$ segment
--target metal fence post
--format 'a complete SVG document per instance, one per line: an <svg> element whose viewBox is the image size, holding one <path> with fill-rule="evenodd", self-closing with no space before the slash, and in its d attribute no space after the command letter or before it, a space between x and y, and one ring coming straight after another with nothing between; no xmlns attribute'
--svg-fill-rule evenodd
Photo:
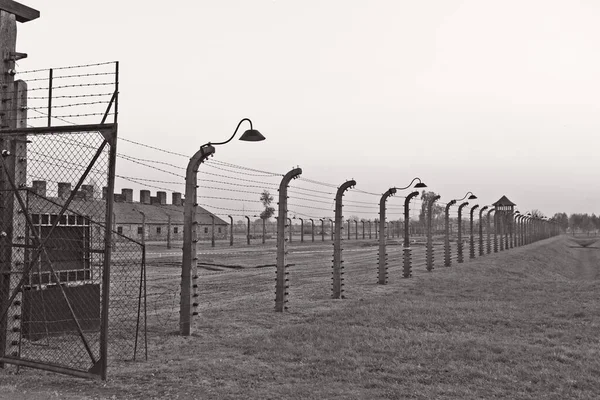
<svg viewBox="0 0 600 400"><path fill-rule="evenodd" d="M276 271L275 312L282 312L287 309L288 295L288 289L289 287L287 275L288 276L286 258L286 249L285 226L287 219L287 201L288 185L291 180L299 176L303 171L299 168L295 168L287 173L283 178L279 187L278 215L277 224L277 248Z"/></svg>
<svg viewBox="0 0 600 400"><path fill-rule="evenodd" d="M323 243L325 241L325 237L324 222L324 218L322 218L320 219L321 223L321 233Z"/></svg>
<svg viewBox="0 0 600 400"><path fill-rule="evenodd" d="M470 244L469 242L470 248L470 259L476 258L475 257L475 252L474 231L474 212L478 207L479 209L479 205L474 205L470 210Z"/></svg>
<svg viewBox="0 0 600 400"><path fill-rule="evenodd" d="M483 256L484 254L484 248L483 229L483 223L484 225L483 216L483 212L489 208L488 206L485 206L480 209L479 214L479 256Z"/></svg>
<svg viewBox="0 0 600 400"><path fill-rule="evenodd" d="M430 200L427 205L427 221L426 232L427 236L426 253L427 271L432 271L434 268L433 264L434 262L433 248L432 227L432 219L433 205L441 196L437 195Z"/></svg>
<svg viewBox="0 0 600 400"><path fill-rule="evenodd" d="M409 205L411 199L419 195L419 191L414 191L407 196L404 203L404 209L405 231L404 243L403 250L403 278L410 278L412 275L412 264L411 255L412 249L410 248L409 233L409 223L410 219L409 210L410 212Z"/></svg>
<svg viewBox="0 0 600 400"><path fill-rule="evenodd" d="M378 284L387 284L388 279L387 266L386 237L385 232L384 234L386 215L386 202L388 197L393 195L397 192L395 188L391 188L383 194L380 200L379 225L378 223L379 229L375 229L376 236L376 240L379 236L378 268Z"/></svg>
<svg viewBox="0 0 600 400"><path fill-rule="evenodd" d="M353 187L357 184L354 180L350 180L343 183L337 190L335 200L335 229L332 280L332 298L336 299L343 298L343 275L342 244L343 207L342 200L344 194L349 188Z"/></svg>
<svg viewBox="0 0 600 400"><path fill-rule="evenodd" d="M462 263L464 262L463 253L462 230L462 209L469 204L468 202L464 202L459 206L458 213L458 218L457 251L457 263Z"/></svg>

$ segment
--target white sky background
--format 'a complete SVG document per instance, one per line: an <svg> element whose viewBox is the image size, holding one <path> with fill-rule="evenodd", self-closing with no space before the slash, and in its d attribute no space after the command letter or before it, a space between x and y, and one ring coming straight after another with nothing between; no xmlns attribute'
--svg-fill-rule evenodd
<svg viewBox="0 0 600 400"><path fill-rule="evenodd" d="M446 202L473 190L482 206L506 194L522 211L537 208L549 216L557 212L598 212L600 188L597 183L600 111L600 2L571 0L467 1L289 0L141 1L21 0L41 12L41 19L19 25L17 51L29 53L29 58L18 63L21 70L120 60L119 136L191 156L205 142L227 140L240 119L248 116L268 140L258 143L234 142L217 148L215 159L282 173L299 164L306 178L337 184L354 177L360 190L381 193L393 186L405 186L417 175ZM174 162L185 167L186 160L121 142L118 150L130 155ZM117 173L153 178L155 171L119 163ZM117 180L117 189L137 186Z"/></svg>

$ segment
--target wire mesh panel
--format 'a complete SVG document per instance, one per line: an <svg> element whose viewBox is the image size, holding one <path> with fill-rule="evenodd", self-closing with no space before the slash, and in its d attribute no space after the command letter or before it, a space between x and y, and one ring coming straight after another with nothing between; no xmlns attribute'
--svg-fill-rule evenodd
<svg viewBox="0 0 600 400"><path fill-rule="evenodd" d="M144 247L139 243L112 233L110 226L114 172L116 125L106 124L90 127L32 128L0 132L4 143L21 142L27 147L18 155L5 150L2 154L2 184L0 188L4 216L13 216L10 225L5 217L2 228L2 253L0 283L0 338L2 354L0 361L85 376L106 376L109 337L119 356L133 356L142 307Z"/></svg>

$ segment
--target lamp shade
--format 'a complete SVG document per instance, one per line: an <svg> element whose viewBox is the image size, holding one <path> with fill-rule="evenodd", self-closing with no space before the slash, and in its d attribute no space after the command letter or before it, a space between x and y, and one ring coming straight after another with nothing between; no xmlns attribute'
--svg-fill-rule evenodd
<svg viewBox="0 0 600 400"><path fill-rule="evenodd" d="M418 188L425 188L428 186L425 183L421 182L418 183L413 187Z"/></svg>
<svg viewBox="0 0 600 400"><path fill-rule="evenodd" d="M471 194L468 199L471 200L477 199L477 196L476 196L472 194Z"/></svg>
<svg viewBox="0 0 600 400"><path fill-rule="evenodd" d="M265 140L265 138L258 130L250 129L245 131L242 135L239 140L244 141L260 141Z"/></svg>

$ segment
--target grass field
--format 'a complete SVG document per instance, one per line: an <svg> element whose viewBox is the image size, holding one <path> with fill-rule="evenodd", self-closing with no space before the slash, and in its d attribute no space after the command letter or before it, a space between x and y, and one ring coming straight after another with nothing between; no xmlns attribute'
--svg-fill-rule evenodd
<svg viewBox="0 0 600 400"><path fill-rule="evenodd" d="M565 235L446 268L438 266L431 274L418 267L412 279L401 279L401 268L391 249L390 284L377 286L374 261L375 248L346 252L346 300L330 300L330 254L315 249L290 255L290 284L290 311L284 314L273 313L274 268L237 269L225 272L207 271L201 276L202 294L199 323L192 337L184 338L175 335L177 318L169 293L176 289L178 270L163 262L148 266L151 293L168 293L150 300L150 361L112 363L108 382L90 381L27 369L18 374L0 370L0 398L13 399L206 399L353 399L429 399L440 398L473 399L486 398L532 399L600 398L600 345L598 339L600 308L598 304L600 242L583 247Z"/></svg>

